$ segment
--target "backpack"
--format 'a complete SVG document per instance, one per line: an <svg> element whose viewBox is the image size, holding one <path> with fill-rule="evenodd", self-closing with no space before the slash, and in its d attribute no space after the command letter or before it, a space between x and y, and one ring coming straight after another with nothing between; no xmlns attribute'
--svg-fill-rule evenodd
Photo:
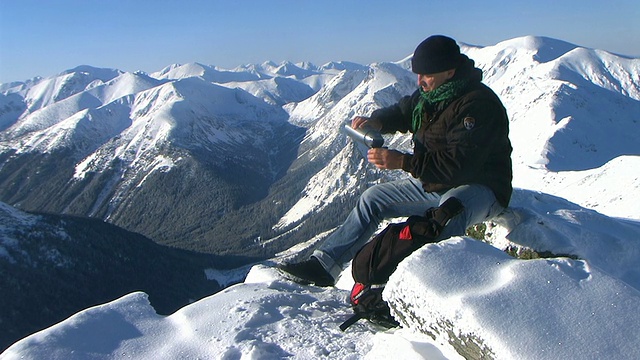
<svg viewBox="0 0 640 360"><path fill-rule="evenodd" d="M366 319L373 323L389 328L399 326L398 322L391 316L389 306L382 298L382 291L391 274L395 271L400 262L413 252L428 243L436 242L447 222L463 210L463 205L457 198L451 197L438 207L432 208L426 211L424 216L410 216L405 222L390 224L359 250L352 262L352 274L355 282L349 298L354 315L340 325L340 329L344 331L360 319Z"/></svg>

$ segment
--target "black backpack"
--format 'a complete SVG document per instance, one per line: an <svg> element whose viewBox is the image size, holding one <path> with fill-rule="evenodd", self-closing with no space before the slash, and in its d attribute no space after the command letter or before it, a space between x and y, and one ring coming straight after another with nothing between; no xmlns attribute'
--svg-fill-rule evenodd
<svg viewBox="0 0 640 360"><path fill-rule="evenodd" d="M388 328L395 327L400 324L391 316L389 306L382 298L382 291L391 274L395 271L400 262L413 252L428 243L436 242L442 230L448 221L463 210L463 205L458 199L451 197L438 207L427 210L424 216L411 216L404 222L391 224L361 248L352 261L352 273L355 283L351 292L350 301L354 314L339 327L343 331L361 319L365 319Z"/></svg>

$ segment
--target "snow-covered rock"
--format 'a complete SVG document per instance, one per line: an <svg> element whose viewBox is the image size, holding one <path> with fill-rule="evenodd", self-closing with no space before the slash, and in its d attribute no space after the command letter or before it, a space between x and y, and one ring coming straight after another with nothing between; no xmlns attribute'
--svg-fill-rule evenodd
<svg viewBox="0 0 640 360"><path fill-rule="evenodd" d="M449 343L466 359L599 359L603 358L636 359L640 356L640 340L635 329L640 322L640 291L617 278L609 275L586 260L574 260L565 258L518 260L487 244L468 238L455 238L436 244L431 244L411 255L392 276L384 293L395 315L407 328L432 336L437 341Z"/></svg>
<svg viewBox="0 0 640 360"><path fill-rule="evenodd" d="M456 238L436 244L430 244L410 256L391 277L384 294L398 318L409 328L450 344L466 358L526 359L599 358L634 359L640 356L640 340L632 328L640 323L640 316L636 310L640 304L640 267L637 260L640 255L640 223L612 218L580 207L563 199L541 193L516 189L510 209L490 223L489 238L492 245L469 238ZM520 246L547 254L548 258L528 260L515 259L504 252L510 246Z"/></svg>

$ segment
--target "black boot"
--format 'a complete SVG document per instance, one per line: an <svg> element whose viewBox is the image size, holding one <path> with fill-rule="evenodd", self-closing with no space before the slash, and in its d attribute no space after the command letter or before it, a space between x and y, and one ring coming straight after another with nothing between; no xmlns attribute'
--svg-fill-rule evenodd
<svg viewBox="0 0 640 360"><path fill-rule="evenodd" d="M335 279L329 274L315 257L311 257L310 259L297 263L287 263L279 265L279 269L286 273L285 276L288 275L291 280L304 284L312 284L323 287L333 286L335 283Z"/></svg>

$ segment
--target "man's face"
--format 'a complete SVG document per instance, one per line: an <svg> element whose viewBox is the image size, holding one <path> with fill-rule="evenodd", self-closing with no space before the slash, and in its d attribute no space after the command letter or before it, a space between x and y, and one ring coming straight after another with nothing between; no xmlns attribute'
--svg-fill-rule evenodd
<svg viewBox="0 0 640 360"><path fill-rule="evenodd" d="M418 74L418 85L426 92L434 90L447 81L453 77L455 73L455 69L452 69L441 72L432 74Z"/></svg>

